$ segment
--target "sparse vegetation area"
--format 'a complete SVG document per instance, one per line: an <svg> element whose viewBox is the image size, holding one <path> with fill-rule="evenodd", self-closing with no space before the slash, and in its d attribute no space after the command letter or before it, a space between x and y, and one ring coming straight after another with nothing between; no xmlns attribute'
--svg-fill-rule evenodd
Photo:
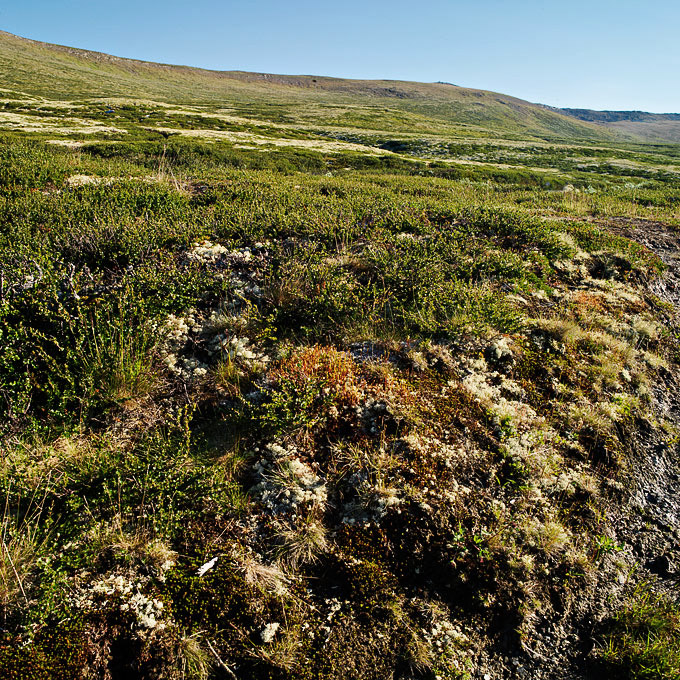
<svg viewBox="0 0 680 680"><path fill-rule="evenodd" d="M604 667L630 678L671 678L679 675L677 609L670 586L679 530L645 469L662 456L671 475L677 444L678 331L672 275L680 206L676 146L609 141L519 141L519 132L464 136L431 112L416 140L404 109L336 112L350 131L292 107L244 100L226 114L214 104L107 103L86 99L54 105L15 92L4 101L0 147L0 485L3 506L0 565L0 675L4 678L423 678L517 677L584 678Z"/></svg>

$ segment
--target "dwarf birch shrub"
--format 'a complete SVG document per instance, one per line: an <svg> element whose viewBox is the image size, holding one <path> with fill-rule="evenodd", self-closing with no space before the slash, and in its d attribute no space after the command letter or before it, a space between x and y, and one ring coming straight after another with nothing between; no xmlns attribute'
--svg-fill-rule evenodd
<svg viewBox="0 0 680 680"><path fill-rule="evenodd" d="M43 189L49 185L61 185L67 173L67 155L48 148L42 144L27 140L19 140L13 136L1 135L0 140L0 195L15 196L32 189Z"/></svg>
<svg viewBox="0 0 680 680"><path fill-rule="evenodd" d="M58 421L76 421L87 418L95 410L113 402L137 396L151 387L152 350L156 341L140 301L128 292L115 299L90 302L77 295L75 279L61 278L52 274L47 280L28 290L7 308L4 319L0 319L0 331L9 341L0 352L0 380L6 395L6 408L11 414L22 408ZM31 385L29 403L26 394L27 384Z"/></svg>

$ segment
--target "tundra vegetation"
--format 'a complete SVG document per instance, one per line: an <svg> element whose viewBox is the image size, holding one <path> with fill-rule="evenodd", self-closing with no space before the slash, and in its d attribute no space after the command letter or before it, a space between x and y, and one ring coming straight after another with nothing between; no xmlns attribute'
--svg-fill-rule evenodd
<svg viewBox="0 0 680 680"><path fill-rule="evenodd" d="M679 368L677 313L668 277L674 263L646 237L652 227L677 246L680 214L680 147L618 139L575 139L572 130L543 140L494 130L471 133L423 114L417 135L403 109L350 106L334 116L245 99L231 105L83 99L55 102L15 88L0 102L0 490L0 674L4 679L141 678L357 678L573 677L680 678L680 617L672 578L680 527L669 508L665 522L636 497L653 449L674 459L680 419L673 407Z"/></svg>

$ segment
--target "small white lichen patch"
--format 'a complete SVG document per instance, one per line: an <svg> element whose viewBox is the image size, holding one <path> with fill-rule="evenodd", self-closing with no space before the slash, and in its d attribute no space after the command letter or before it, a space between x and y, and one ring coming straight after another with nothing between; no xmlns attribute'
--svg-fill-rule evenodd
<svg viewBox="0 0 680 680"><path fill-rule="evenodd" d="M285 448L277 444L270 444L266 449L265 455L253 465L253 470L259 482L253 487L253 491L268 511L273 514L285 514L294 515L303 508L324 507L327 501L327 489L323 480L312 471L310 467L296 457L297 451L293 448Z"/></svg>
<svg viewBox="0 0 680 680"><path fill-rule="evenodd" d="M149 581L147 577L139 577L134 580L121 574L112 574L102 577L87 586L81 586L71 597L71 602L76 608L86 611L97 611L116 610L121 613L131 615L133 619L133 628L140 634L152 630L161 630L166 627L166 623L160 620L164 612L163 602L147 595L142 592L144 588L148 587Z"/></svg>
<svg viewBox="0 0 680 680"><path fill-rule="evenodd" d="M500 419L509 419L518 425L528 425L534 422L537 417L536 411L523 401L524 391L516 382L495 371L490 371L485 360L481 357L474 359L463 359L460 364L467 373L462 381L463 386L488 409ZM455 382L451 382L450 386L455 388ZM503 352L502 347L498 351Z"/></svg>
<svg viewBox="0 0 680 680"><path fill-rule="evenodd" d="M79 174L68 177L66 181L69 187L77 187L89 185L96 185L102 183L103 179L100 177Z"/></svg>
<svg viewBox="0 0 680 680"><path fill-rule="evenodd" d="M190 251L188 251L187 256L189 259L205 263L212 264L223 257L228 254L229 250L220 244L214 244L208 240L196 243L195 243Z"/></svg>
<svg viewBox="0 0 680 680"><path fill-rule="evenodd" d="M280 627L280 623L276 622L272 622L265 625L264 629L260 633L261 638L263 643L267 644L272 642L278 631Z"/></svg>

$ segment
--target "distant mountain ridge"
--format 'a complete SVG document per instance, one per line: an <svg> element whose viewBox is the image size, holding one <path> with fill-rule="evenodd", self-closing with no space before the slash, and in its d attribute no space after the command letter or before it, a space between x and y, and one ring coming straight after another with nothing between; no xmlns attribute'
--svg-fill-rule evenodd
<svg viewBox="0 0 680 680"><path fill-rule="evenodd" d="M641 111L598 111L586 109L566 108L554 109L554 110L582 121L598 124L613 130L617 130L627 135L633 135L645 141L658 142L669 142L680 143L680 113L653 113Z"/></svg>
<svg viewBox="0 0 680 680"><path fill-rule="evenodd" d="M357 127L370 128L372 111L383 114L386 110L404 118L403 126L410 131L412 119L432 128L463 135L531 139L554 142L573 141L607 142L615 140L680 142L680 114L653 114L642 112L600 112L581 109L556 109L499 93L460 87L446 82L428 83L387 80L360 80L308 75L285 75L236 71L212 71L189 66L153 63L37 41L0 31L0 83L8 98L21 94L65 101L108 98L150 99L161 102L240 106L255 102L269 106L293 107L314 122L313 116L323 107L328 111L345 107L361 110L362 118Z"/></svg>
<svg viewBox="0 0 680 680"><path fill-rule="evenodd" d="M564 108L558 109L558 111L582 120L592 122L610 123L624 121L632 121L636 122L669 120L674 121L680 121L680 113L664 113L660 114L641 111L615 111L607 110L599 111L586 109Z"/></svg>

